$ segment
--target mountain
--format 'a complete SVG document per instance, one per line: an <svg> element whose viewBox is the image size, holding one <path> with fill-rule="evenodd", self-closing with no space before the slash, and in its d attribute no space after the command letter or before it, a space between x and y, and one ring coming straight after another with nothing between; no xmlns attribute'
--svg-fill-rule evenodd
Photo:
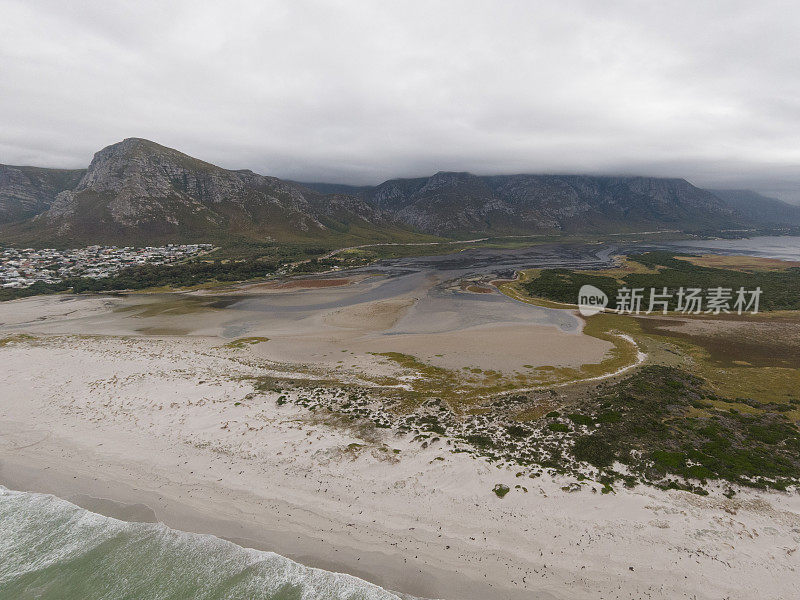
<svg viewBox="0 0 800 600"><path fill-rule="evenodd" d="M748 223L763 226L800 226L800 206L789 204L780 200L764 196L750 190L709 190L715 195L725 202L730 208L736 211L744 217Z"/></svg>
<svg viewBox="0 0 800 600"><path fill-rule="evenodd" d="M37 240L63 244L96 243L150 243L179 241L215 241L238 237L263 240L322 240L335 237L358 239L393 239L406 233L369 204L355 196L320 193L297 184L243 170L227 170L144 139L130 138L100 150L75 186L57 193L47 209L31 219L5 227L0 233L0 238L15 240Z"/></svg>
<svg viewBox="0 0 800 600"><path fill-rule="evenodd" d="M747 191L706 191L678 178L563 175L478 176L464 172L441 172L429 177L390 180L376 186L292 182L243 170L228 170L144 139L130 138L97 151L87 170L66 171L28 167L0 167L0 243L69 245L103 243L136 244L196 241L224 242L230 240L316 241L344 245L374 242L424 240L434 236L515 235L537 233L600 233L657 230L707 231L800 223L800 209Z"/></svg>
<svg viewBox="0 0 800 600"><path fill-rule="evenodd" d="M646 229L668 229L693 230L716 229L742 225L741 216L714 195L683 180L646 177L612 177L565 175L534 175L478 176L463 172L439 172L431 177L391 180L371 188L349 188L348 193L354 193L383 212L391 214L402 223L428 233L439 235L466 235L474 233L517 234L541 232L583 232L634 231ZM320 191L324 184L306 184Z"/></svg>
<svg viewBox="0 0 800 600"><path fill-rule="evenodd" d="M36 215L48 209L57 195L62 191L74 189L85 173L86 169L72 170L49 169L34 167L0 165L0 224L22 220Z"/></svg>

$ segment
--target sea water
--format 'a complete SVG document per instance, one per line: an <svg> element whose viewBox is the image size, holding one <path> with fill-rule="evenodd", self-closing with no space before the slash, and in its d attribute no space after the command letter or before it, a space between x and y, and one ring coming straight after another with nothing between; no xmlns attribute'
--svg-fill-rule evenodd
<svg viewBox="0 0 800 600"><path fill-rule="evenodd" d="M13 491L0 486L0 596L1 600L44 599L72 600L229 599L303 600L409 600L409 596L400 596L355 577L307 567L274 553L245 548L213 536L181 532L157 523L127 522L93 513L52 495Z"/></svg>

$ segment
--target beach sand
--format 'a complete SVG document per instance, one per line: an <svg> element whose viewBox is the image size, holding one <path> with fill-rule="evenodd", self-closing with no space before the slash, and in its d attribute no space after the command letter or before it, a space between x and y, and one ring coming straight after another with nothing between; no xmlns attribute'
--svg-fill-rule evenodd
<svg viewBox="0 0 800 600"><path fill-rule="evenodd" d="M442 440L425 448L388 430L357 428L289 403L278 406L276 392L258 393L251 378L275 368L255 350L270 343L239 349L226 348L219 338L198 335L173 337L45 334L34 320L35 339L11 340L0 348L0 484L17 489L53 493L94 510L128 518L157 519L177 529L218 535L245 545L275 551L305 564L350 573L387 588L424 597L469 600L540 598L580 599L611 598L796 598L800 529L800 497L793 495L745 490L732 499L639 487L602 495L597 484L583 483L575 493L562 490L571 480L516 478L515 470L451 452ZM120 327L101 305L84 324L93 327L104 319L109 330ZM513 489L503 500L490 491L499 482ZM25 330L12 326L4 335ZM50 329L70 329L63 323Z"/></svg>

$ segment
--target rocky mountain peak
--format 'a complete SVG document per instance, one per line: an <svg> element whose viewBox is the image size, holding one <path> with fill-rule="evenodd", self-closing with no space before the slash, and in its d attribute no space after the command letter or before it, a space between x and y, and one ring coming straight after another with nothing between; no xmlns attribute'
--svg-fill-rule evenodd
<svg viewBox="0 0 800 600"><path fill-rule="evenodd" d="M191 196L205 196L215 190L212 184L225 174L225 170L191 157L178 151L141 138L128 138L120 142L106 147L95 154L86 174L78 185L76 192L87 190L101 193L108 192L122 195L128 199L141 198L168 197L175 194ZM242 186L233 186L234 190L240 190Z"/></svg>
<svg viewBox="0 0 800 600"><path fill-rule="evenodd" d="M326 196L294 183L260 175L248 170L233 171L205 162L173 149L142 138L128 138L98 151L77 185L53 195L49 208L37 215L33 222L19 226L24 235L48 236L53 239L74 240L91 243L114 242L137 243L186 240L207 241L234 233L258 239L303 237L312 239L329 234L329 230L346 231L351 222L367 229L385 227L377 211L358 198Z"/></svg>

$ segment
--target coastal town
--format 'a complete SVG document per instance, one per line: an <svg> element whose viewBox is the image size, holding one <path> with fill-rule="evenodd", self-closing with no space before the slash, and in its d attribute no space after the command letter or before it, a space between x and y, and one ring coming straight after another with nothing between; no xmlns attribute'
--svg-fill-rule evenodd
<svg viewBox="0 0 800 600"><path fill-rule="evenodd" d="M126 268L145 265L160 265L178 262L207 252L212 249L212 244L170 244L165 246L129 247L103 246L96 245L75 249L63 249L4 248L0 249L0 285L4 288L25 288L37 282L54 283L73 277L100 278L109 277Z"/></svg>

